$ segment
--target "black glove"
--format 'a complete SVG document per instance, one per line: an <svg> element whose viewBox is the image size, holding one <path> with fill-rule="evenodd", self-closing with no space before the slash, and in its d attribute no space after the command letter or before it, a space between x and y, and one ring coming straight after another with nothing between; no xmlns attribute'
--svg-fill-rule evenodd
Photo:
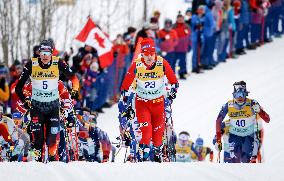
<svg viewBox="0 0 284 181"><path fill-rule="evenodd" d="M31 109L32 106L31 101L30 99L26 98L24 102L24 108L28 110Z"/></svg>
<svg viewBox="0 0 284 181"><path fill-rule="evenodd" d="M130 120L134 119L135 115L135 111L133 110L132 106L128 106L126 111L123 113L123 117L126 117L128 119L126 120Z"/></svg>
<svg viewBox="0 0 284 181"><path fill-rule="evenodd" d="M71 98L74 99L78 99L79 95L77 90L72 90L71 93Z"/></svg>
<svg viewBox="0 0 284 181"><path fill-rule="evenodd" d="M174 83L171 87L170 94L169 92L168 99L172 100L176 98L177 88L178 90L179 85L177 82L175 85Z"/></svg>
<svg viewBox="0 0 284 181"><path fill-rule="evenodd" d="M72 128L75 124L75 119L73 113L69 113L67 118L66 121L66 127L68 128Z"/></svg>
<svg viewBox="0 0 284 181"><path fill-rule="evenodd" d="M129 131L125 131L123 135L123 141L125 141L125 146L130 146L131 142L131 136Z"/></svg>

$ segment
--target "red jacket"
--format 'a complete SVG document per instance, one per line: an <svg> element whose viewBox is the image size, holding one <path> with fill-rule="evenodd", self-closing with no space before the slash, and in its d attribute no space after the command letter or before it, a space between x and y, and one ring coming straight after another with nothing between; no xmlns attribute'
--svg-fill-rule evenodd
<svg viewBox="0 0 284 181"><path fill-rule="evenodd" d="M163 29L158 32L159 39L161 39L162 40L160 44L161 51L169 52L173 52L178 42L178 38L177 33L175 30L165 31L167 30Z"/></svg>
<svg viewBox="0 0 284 181"><path fill-rule="evenodd" d="M133 62L124 78L122 85L121 90L128 90L131 85L133 82L136 75L135 73L136 71L136 62ZM176 76L168 62L164 59L163 60L164 72L170 84L174 84L178 83ZM144 63L149 69L151 67L149 67ZM142 62L144 62L143 60L142 58Z"/></svg>
<svg viewBox="0 0 284 181"><path fill-rule="evenodd" d="M187 25L186 23L177 23L174 25L174 29L177 33L178 39L178 43L175 48L175 52L184 52L184 53L188 51L188 47L190 43L190 29Z"/></svg>

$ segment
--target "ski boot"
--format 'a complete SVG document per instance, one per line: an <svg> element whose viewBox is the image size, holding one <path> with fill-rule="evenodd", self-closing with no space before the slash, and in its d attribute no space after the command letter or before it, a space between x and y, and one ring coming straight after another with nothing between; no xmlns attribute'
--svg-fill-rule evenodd
<svg viewBox="0 0 284 181"><path fill-rule="evenodd" d="M162 149L163 145L162 145L158 147L153 146L155 147L153 147L154 151L154 162L158 162L161 163L162 161Z"/></svg>
<svg viewBox="0 0 284 181"><path fill-rule="evenodd" d="M139 147L138 162L140 162L149 161L150 149L150 147L148 145L144 144L140 144Z"/></svg>

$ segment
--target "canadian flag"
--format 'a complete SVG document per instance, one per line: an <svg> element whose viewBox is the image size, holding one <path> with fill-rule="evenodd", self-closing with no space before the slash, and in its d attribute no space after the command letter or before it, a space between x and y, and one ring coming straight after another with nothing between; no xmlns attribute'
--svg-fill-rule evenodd
<svg viewBox="0 0 284 181"><path fill-rule="evenodd" d="M100 61L100 64L102 68L108 67L108 66L112 64L113 60L113 56L112 49L113 45L112 43L107 36L107 34L102 31L91 19L92 18L88 18L88 20L86 24L79 34L77 35L75 39L88 45L93 47L97 50Z"/></svg>

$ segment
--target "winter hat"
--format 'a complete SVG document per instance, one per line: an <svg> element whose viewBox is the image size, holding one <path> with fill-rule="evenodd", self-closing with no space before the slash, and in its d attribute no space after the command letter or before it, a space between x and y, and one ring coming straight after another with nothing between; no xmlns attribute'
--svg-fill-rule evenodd
<svg viewBox="0 0 284 181"><path fill-rule="evenodd" d="M155 52L155 44L152 38L144 38L141 42L141 49L142 53L148 52L151 53Z"/></svg>
<svg viewBox="0 0 284 181"><path fill-rule="evenodd" d="M143 25L143 29L145 30L149 30L151 28L151 24L149 22L145 22Z"/></svg>
<svg viewBox="0 0 284 181"><path fill-rule="evenodd" d="M179 140L185 141L189 140L190 135L187 131L183 131L179 133Z"/></svg>
<svg viewBox="0 0 284 181"><path fill-rule="evenodd" d="M234 8L239 9L241 6L241 1L239 0L234 0L233 3Z"/></svg>
<svg viewBox="0 0 284 181"><path fill-rule="evenodd" d="M233 85L234 89L233 96L235 99L240 98L244 98L249 95L247 94L249 93L246 88L246 82L242 81L238 81L240 82L235 82Z"/></svg>
<svg viewBox="0 0 284 181"><path fill-rule="evenodd" d="M185 13L186 15L188 12L192 12L192 8L190 7L188 8L187 9Z"/></svg>
<svg viewBox="0 0 284 181"><path fill-rule="evenodd" d="M21 113L17 112L16 112L12 114L12 118L15 119L21 119L22 117Z"/></svg>
<svg viewBox="0 0 284 181"><path fill-rule="evenodd" d="M205 5L200 5L197 10L197 14L204 14L205 12L205 7L206 9Z"/></svg>
<svg viewBox="0 0 284 181"><path fill-rule="evenodd" d="M8 74L8 69L4 64L0 63L0 75L4 75Z"/></svg>
<svg viewBox="0 0 284 181"><path fill-rule="evenodd" d="M172 26L172 20L168 18L166 18L164 24L166 25L167 24L171 24Z"/></svg>
<svg viewBox="0 0 284 181"><path fill-rule="evenodd" d="M195 144L197 145L195 146L201 146L199 147L203 146L204 142L202 138L198 137L196 140Z"/></svg>
<svg viewBox="0 0 284 181"><path fill-rule="evenodd" d="M223 3L221 0L216 0L215 3L215 8L218 10L222 9Z"/></svg>
<svg viewBox="0 0 284 181"><path fill-rule="evenodd" d="M51 41L47 40L43 40L40 44L39 49L39 51L45 51L52 52L53 50L53 45Z"/></svg>
<svg viewBox="0 0 284 181"><path fill-rule="evenodd" d="M128 27L127 32L130 33L135 33L136 32L136 28L132 27Z"/></svg>
<svg viewBox="0 0 284 181"><path fill-rule="evenodd" d="M246 83L245 81L237 81L239 82L235 82L233 85L234 89L234 92L243 91L248 94L249 92L248 90L247 92Z"/></svg>

